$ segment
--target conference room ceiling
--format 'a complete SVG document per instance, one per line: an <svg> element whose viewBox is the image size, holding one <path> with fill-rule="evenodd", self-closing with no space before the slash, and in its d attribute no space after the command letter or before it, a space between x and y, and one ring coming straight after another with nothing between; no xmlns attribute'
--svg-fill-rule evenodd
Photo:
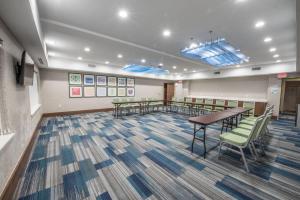
<svg viewBox="0 0 300 200"><path fill-rule="evenodd" d="M178 0L85 0L39 0L38 4L42 28L47 43L47 48L51 59L80 60L80 62L114 67L119 68L127 64L141 64L141 60L145 59L145 65L157 66L161 63L172 73L189 73L214 69L212 66L205 65L200 62L184 58L180 54L180 50L190 45L192 36L192 42L202 42L210 40L209 29L214 31L213 38L224 37L235 47L239 49L250 58L249 66L274 63L279 60L283 62L296 60L296 0L190 0L186 1ZM120 10L128 11L128 18L122 18L118 15ZM165 29L170 31L170 37L162 36ZM266 24L262 27L256 27L256 23L262 21ZM271 37L273 41L263 42L266 37ZM85 52L84 47L89 47L91 52ZM275 52L270 52L270 48L276 48ZM117 54L122 54L123 58L118 58ZM110 64L104 64L107 60ZM274 58L277 53L279 57Z"/></svg>

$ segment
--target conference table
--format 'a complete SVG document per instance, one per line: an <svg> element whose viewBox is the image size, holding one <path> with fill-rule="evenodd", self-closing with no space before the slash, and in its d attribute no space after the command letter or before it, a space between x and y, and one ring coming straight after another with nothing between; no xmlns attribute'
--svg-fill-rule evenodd
<svg viewBox="0 0 300 200"><path fill-rule="evenodd" d="M168 113L168 108L169 106L169 111L171 111L171 108L170 108L174 103L183 105L187 105L189 108L189 110L190 112L193 106L199 107L198 108L199 110L200 106L203 106L222 107L225 109L234 108L233 106L223 105L214 104L210 104L194 102L179 101L169 100L136 100L132 101L122 101L112 102L112 103L114 106L114 116L118 119L120 107L123 105L129 104L137 104L139 108L140 112L138 112L142 115L144 115L146 112L146 108L148 108L150 104L151 103L158 102L162 102L164 105L166 102L166 110Z"/></svg>
<svg viewBox="0 0 300 200"><path fill-rule="evenodd" d="M195 140L197 140L202 141L204 146L204 151L203 156L205 159L207 153L206 146L206 127L210 125L218 122L224 120L233 119L231 118L236 118L236 125L238 124L238 120L239 116L241 116L246 113L250 114L249 113L252 108L243 108L239 107L235 108L227 109L223 111L215 112L205 115L203 115L195 117L189 117L188 121L194 124L194 129L192 145L191 151L193 152L194 148L194 144ZM202 130L203 130L203 137L201 138L196 136L197 131L198 132ZM197 129L197 125L201 125L199 129ZM218 145L213 148L209 149L211 150L218 146ZM222 129L223 131L223 126Z"/></svg>

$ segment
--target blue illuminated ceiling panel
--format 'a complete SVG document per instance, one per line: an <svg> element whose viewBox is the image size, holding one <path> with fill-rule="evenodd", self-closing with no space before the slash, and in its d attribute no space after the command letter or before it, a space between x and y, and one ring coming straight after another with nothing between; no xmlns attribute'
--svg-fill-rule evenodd
<svg viewBox="0 0 300 200"><path fill-rule="evenodd" d="M188 58L194 59L213 66L218 67L223 67L233 65L241 64L245 62L249 62L249 57L246 56L232 46L224 39L219 39L211 42L201 43L198 45L194 45L188 48L183 49L181 52L182 55Z"/></svg>
<svg viewBox="0 0 300 200"><path fill-rule="evenodd" d="M164 75L169 73L169 71L158 67L149 66L145 66L141 65L131 64L132 65L127 65L122 68L122 70L126 71L127 72L140 73L147 74Z"/></svg>

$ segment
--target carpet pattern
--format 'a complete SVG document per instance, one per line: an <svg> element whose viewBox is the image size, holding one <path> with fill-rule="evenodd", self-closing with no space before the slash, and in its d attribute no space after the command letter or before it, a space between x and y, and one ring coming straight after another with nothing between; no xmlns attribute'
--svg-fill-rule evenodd
<svg viewBox="0 0 300 200"><path fill-rule="evenodd" d="M203 147L201 142L196 142L194 154L190 152L193 127L187 120L188 116L166 113L155 113L142 116L128 116L121 119L114 119L111 113L98 113L45 118L39 130L39 135L26 170L18 185L15 193L12 199L32 200L69 199L75 200L80 199L106 200L113 199L226 199L300 199L300 130L293 127L293 121L288 119L273 120L269 127L270 131L268 138L269 143L266 155L257 161L252 160L247 152L250 173L245 173L240 156L224 151L220 159L218 159L217 149L210 150L205 161L202 157ZM216 124L209 127L207 131L207 144L209 150L218 144L218 137L220 133L221 124Z"/></svg>

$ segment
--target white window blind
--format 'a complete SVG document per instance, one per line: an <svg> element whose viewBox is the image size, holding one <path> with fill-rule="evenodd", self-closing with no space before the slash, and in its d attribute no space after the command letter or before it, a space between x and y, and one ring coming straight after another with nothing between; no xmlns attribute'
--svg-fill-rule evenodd
<svg viewBox="0 0 300 200"><path fill-rule="evenodd" d="M33 81L33 85L31 86L29 86L30 105L31 109L31 113L32 115L38 110L40 106L39 97L39 96L38 79L38 77L37 79L38 75L37 72L34 72Z"/></svg>

